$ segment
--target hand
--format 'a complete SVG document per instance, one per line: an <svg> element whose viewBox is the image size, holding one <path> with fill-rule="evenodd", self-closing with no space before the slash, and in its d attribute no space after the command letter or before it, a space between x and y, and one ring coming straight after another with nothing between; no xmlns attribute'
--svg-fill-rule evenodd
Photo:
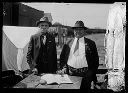
<svg viewBox="0 0 128 93"><path fill-rule="evenodd" d="M33 68L29 69L29 70L28 74L32 74L33 73L37 74L38 72L39 71L35 68L31 69Z"/></svg>
<svg viewBox="0 0 128 93"><path fill-rule="evenodd" d="M38 74L38 72L37 68L34 68L32 71L33 73Z"/></svg>
<svg viewBox="0 0 128 93"><path fill-rule="evenodd" d="M58 69L57 74L64 75L62 74L66 73L66 68L61 69L63 70L59 70Z"/></svg>
<svg viewBox="0 0 128 93"><path fill-rule="evenodd" d="M69 74L72 75L73 75L73 71L72 73L69 69Z"/></svg>
<svg viewBox="0 0 128 93"><path fill-rule="evenodd" d="M61 74L62 72L63 71L59 70L55 72L58 74Z"/></svg>
<svg viewBox="0 0 128 93"><path fill-rule="evenodd" d="M62 76L62 78L64 74L62 70L58 70L57 73L58 74Z"/></svg>

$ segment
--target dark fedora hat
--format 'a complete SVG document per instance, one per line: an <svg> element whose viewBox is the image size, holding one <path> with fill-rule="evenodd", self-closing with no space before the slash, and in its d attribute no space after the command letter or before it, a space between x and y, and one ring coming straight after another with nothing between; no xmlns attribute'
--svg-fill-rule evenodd
<svg viewBox="0 0 128 93"><path fill-rule="evenodd" d="M38 21L36 23L37 27L40 23L44 22L48 23L50 27L52 24L49 20L48 17L45 16L43 17Z"/></svg>
<svg viewBox="0 0 128 93"><path fill-rule="evenodd" d="M85 27L83 21L76 21L75 25L73 26L75 27L71 27L74 29L78 28L82 28L87 29L87 27Z"/></svg>

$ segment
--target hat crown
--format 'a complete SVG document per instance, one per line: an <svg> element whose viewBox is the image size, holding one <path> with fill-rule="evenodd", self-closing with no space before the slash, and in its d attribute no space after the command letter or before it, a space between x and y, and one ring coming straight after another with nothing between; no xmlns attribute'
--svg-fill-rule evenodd
<svg viewBox="0 0 128 93"><path fill-rule="evenodd" d="M52 24L49 20L47 16L45 16L43 17L38 21L36 23L37 27L41 22L45 22L49 24L50 27Z"/></svg>
<svg viewBox="0 0 128 93"><path fill-rule="evenodd" d="M39 20L41 21L45 21L49 22L49 21L48 17L43 17Z"/></svg>
<svg viewBox="0 0 128 93"><path fill-rule="evenodd" d="M74 27L85 27L83 21L78 21L76 22Z"/></svg>

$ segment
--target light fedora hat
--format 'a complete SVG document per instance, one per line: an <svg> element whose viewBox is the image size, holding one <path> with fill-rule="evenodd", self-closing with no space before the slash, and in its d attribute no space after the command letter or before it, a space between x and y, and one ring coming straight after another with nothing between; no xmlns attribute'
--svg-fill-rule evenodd
<svg viewBox="0 0 128 93"><path fill-rule="evenodd" d="M86 27L85 28L83 21L76 21L75 25L73 26L75 27L71 27L74 29L79 28L89 29Z"/></svg>
<svg viewBox="0 0 128 93"><path fill-rule="evenodd" d="M48 23L50 27L52 24L49 20L48 17L45 16L43 17L38 21L36 23L37 27L40 23L44 22Z"/></svg>

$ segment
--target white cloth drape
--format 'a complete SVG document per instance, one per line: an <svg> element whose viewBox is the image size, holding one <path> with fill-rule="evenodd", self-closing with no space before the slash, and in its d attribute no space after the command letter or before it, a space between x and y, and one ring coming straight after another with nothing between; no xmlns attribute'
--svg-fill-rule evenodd
<svg viewBox="0 0 128 93"><path fill-rule="evenodd" d="M26 62L22 62L24 55L24 54L23 50L26 45L27 45L30 40L30 37L38 32L38 28L36 27L25 27L11 26L3 26L3 30L4 32L11 42L15 45L18 50L17 57L17 64L18 70L21 70L21 72L23 67L21 67L23 63L24 63ZM27 51L24 52L27 53ZM29 69L29 66L28 67Z"/></svg>
<svg viewBox="0 0 128 93"><path fill-rule="evenodd" d="M23 49L22 48L18 48L17 61L18 70L22 71L21 64L22 66L22 61L24 54L23 53Z"/></svg>
<svg viewBox="0 0 128 93"><path fill-rule="evenodd" d="M114 91L121 91L125 85L124 83L124 79L125 73L124 75L125 61L125 36L126 28L125 30L126 20L126 2L117 2L115 3L114 3L111 7L109 12L107 26L107 30L105 38L106 55L105 61L108 68L109 69L108 74L108 89L112 89Z"/></svg>
<svg viewBox="0 0 128 93"><path fill-rule="evenodd" d="M116 3L112 5L110 9L108 18L107 27L106 38L105 36L106 42L105 41L106 46L105 44L106 48L106 63L108 68L111 69L109 68L116 69L124 69L125 65L125 59L124 61L125 57L125 30L124 32L123 26L125 21L124 21L126 18L126 6L121 5L121 3Z"/></svg>

